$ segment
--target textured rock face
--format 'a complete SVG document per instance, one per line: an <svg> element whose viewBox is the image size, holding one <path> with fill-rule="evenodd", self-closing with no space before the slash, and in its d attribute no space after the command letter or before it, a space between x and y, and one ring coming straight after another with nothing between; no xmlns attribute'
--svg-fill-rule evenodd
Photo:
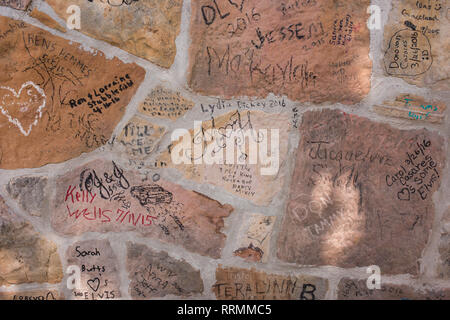
<svg viewBox="0 0 450 320"><path fill-rule="evenodd" d="M152 91L146 98L143 103L139 107L139 111L144 114L156 118L161 118L166 119L175 120L183 116L187 111L191 110L194 106L193 102L188 100L182 96L179 92L175 92L166 88L159 86Z"/></svg>
<svg viewBox="0 0 450 320"><path fill-rule="evenodd" d="M66 254L68 266L78 266L81 271L81 287L72 290L72 299L77 300L108 300L121 298L119 272L117 267L118 263L117 259L110 245L109 241L105 240L88 240L86 241L78 242L69 247Z"/></svg>
<svg viewBox="0 0 450 320"><path fill-rule="evenodd" d="M28 291L6 292L0 292L0 300L19 300L36 301L59 300L64 300L63 296L59 294L59 292L52 290L38 290L36 291Z"/></svg>
<svg viewBox="0 0 450 320"><path fill-rule="evenodd" d="M78 5L82 13L81 18L81 32L89 36L109 43L137 56L163 67L168 68L172 65L176 54L176 48L175 41L180 29L182 0L159 0L133 1L111 0L107 2L98 0L91 1L73 0L70 5ZM66 12L69 5L64 1L56 0L45 0L65 21L71 15Z"/></svg>
<svg viewBox="0 0 450 320"><path fill-rule="evenodd" d="M225 217L229 216L233 209L230 205L223 205L198 193L186 190L175 184L161 180L155 183L143 182L135 172L127 172L114 162L97 161L77 169L73 170L66 175L58 177L56 183L57 192L54 200L51 221L53 227L58 233L66 235L78 235L88 232L113 232L136 231L142 235L158 239L164 242L180 245L189 250L200 254L218 258L225 242L225 235L221 233Z"/></svg>
<svg viewBox="0 0 450 320"><path fill-rule="evenodd" d="M202 280L200 276L200 272L184 261L172 258L165 252L155 252L144 245L134 244L129 242L127 245L127 269L131 280L130 287L130 294L133 299L142 300L169 295L183 296L184 297L202 293L204 289Z"/></svg>
<svg viewBox="0 0 450 320"><path fill-rule="evenodd" d="M19 204L21 208L31 215L36 216L42 216L43 210L45 210L48 204L46 194L47 178L43 177L34 177L30 176L28 177L19 177L11 180L7 186L7 190L11 197L16 200Z"/></svg>
<svg viewBox="0 0 450 320"><path fill-rule="evenodd" d="M338 289L338 299L341 300L446 300L450 299L450 290L446 289L429 289L425 288L421 290L417 290L412 287L403 285L385 284L381 284L381 289L371 290L367 288L366 280L356 280L345 278L339 282Z"/></svg>
<svg viewBox="0 0 450 320"><path fill-rule="evenodd" d="M0 136L8 138L0 139L0 168L6 169L29 168L39 167L49 163L61 162L78 156L82 153L91 151L106 143L115 127L123 115L125 108L146 74L143 69L134 64L124 64L116 58L108 61L101 52L92 53L79 49L80 45L64 40L36 27L4 17L0 17L0 45L2 52L0 59Z"/></svg>
<svg viewBox="0 0 450 320"><path fill-rule="evenodd" d="M441 224L441 238L438 250L440 255L440 259L438 267L438 274L440 278L446 279L450 279L450 207L449 207Z"/></svg>
<svg viewBox="0 0 450 320"><path fill-rule="evenodd" d="M182 300L176 314L206 316L193 300L316 299L450 299L450 114L447 103L450 97L450 0L4 0L0 0L0 300L156 300ZM253 314L271 310L268 304L229 304L228 313ZM151 305L146 316L156 314ZM295 315L304 316L301 305Z"/></svg>
<svg viewBox="0 0 450 320"><path fill-rule="evenodd" d="M384 58L385 71L388 75L399 77L409 83L421 86L431 86L439 90L448 90L450 73L448 62L450 56L449 49L450 42L449 38L448 7L446 0L417 1L413 0L402 0L391 3L393 7L389 15L389 20L384 30L384 39L386 51Z"/></svg>
<svg viewBox="0 0 450 320"><path fill-rule="evenodd" d="M0 0L0 6L7 6L15 9L22 10L26 10L28 6L31 2L31 0Z"/></svg>
<svg viewBox="0 0 450 320"><path fill-rule="evenodd" d="M225 268L219 267L216 271L216 282L212 288L218 300L319 300L324 299L328 286L328 280L315 277L299 277L268 274L254 270L250 270L235 268Z"/></svg>
<svg viewBox="0 0 450 320"><path fill-rule="evenodd" d="M266 205L270 203L279 191L284 180L282 169L285 163L288 146L288 134L290 126L287 114L271 114L259 111L234 111L201 123L194 124L195 128L184 133L181 138L173 142L170 150L163 155L160 160L184 172L186 177L200 183L207 183L222 187L229 192L260 205Z"/></svg>
<svg viewBox="0 0 450 320"><path fill-rule="evenodd" d="M238 249L234 251L234 255L238 256L249 261L256 262L267 262L269 254L272 231L276 218L273 216L266 216L259 214L251 214L247 222L242 224L240 232L239 247Z"/></svg>
<svg viewBox="0 0 450 320"><path fill-rule="evenodd" d="M139 160L144 161L154 151L165 132L165 128L152 123L144 119L137 117L133 117L124 127L118 137L113 139L113 144L116 150L127 158L138 161Z"/></svg>
<svg viewBox="0 0 450 320"><path fill-rule="evenodd" d="M353 104L364 98L370 89L371 62L369 58L369 34L366 24L368 16L365 11L370 4L369 0L345 1L292 1L288 4L275 0L251 0L238 2L221 0L215 0L192 1L190 63L189 85L193 90L202 94L227 97L240 96L252 96L265 97L271 92L280 95L286 95L293 100L315 102L339 102Z"/></svg>
<svg viewBox="0 0 450 320"><path fill-rule="evenodd" d="M45 239L27 222L13 214L4 202L3 198L0 198L0 286L6 286L25 283L59 283L62 279L62 268L56 245L52 242Z"/></svg>
<svg viewBox="0 0 450 320"><path fill-rule="evenodd" d="M331 265L343 267L378 265L383 273L417 273L418 261L429 237L434 215L433 194L439 187L445 161L442 146L443 138L426 130L401 131L384 124L376 123L364 118L352 117L337 110L305 112L300 130L302 138L296 154L296 166L292 181L290 199L278 242L278 257L283 260L308 265Z"/></svg>
<svg viewBox="0 0 450 320"><path fill-rule="evenodd" d="M406 119L418 122L440 123L444 122L446 106L444 102L438 101L428 101L422 97L408 94L403 94L395 98L395 101L386 101L381 105L374 106L374 111L379 114L389 116Z"/></svg>

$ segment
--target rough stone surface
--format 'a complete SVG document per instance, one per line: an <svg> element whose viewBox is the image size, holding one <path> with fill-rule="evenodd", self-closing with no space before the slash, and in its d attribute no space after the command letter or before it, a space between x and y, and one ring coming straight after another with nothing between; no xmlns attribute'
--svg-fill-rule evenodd
<svg viewBox="0 0 450 320"><path fill-rule="evenodd" d="M93 1L77 0L72 0L70 4L79 6L82 13L81 18L81 27L80 32L92 37L109 43L137 56L148 60L162 67L169 68L173 63L176 53L175 41L180 29L182 0L159 0L133 1L111 0L107 2L97 0ZM68 5L65 1L55 0L45 0L65 21L69 16L67 9Z"/></svg>
<svg viewBox="0 0 450 320"><path fill-rule="evenodd" d="M414 121L423 122L436 123L441 124L445 119L445 114L446 106L444 102L438 101L428 101L422 97L408 94L404 94L397 97L394 102L386 101L381 105L374 105L374 111L381 115L403 118Z"/></svg>
<svg viewBox="0 0 450 320"><path fill-rule="evenodd" d="M127 245L127 268L131 281L129 289L131 297L134 299L142 300L169 295L181 296L185 297L202 293L204 289L199 270L195 270L192 266L183 260L178 260L171 257L165 252L157 252L148 248L144 245L134 244L129 242Z"/></svg>
<svg viewBox="0 0 450 320"><path fill-rule="evenodd" d="M0 6L7 6L15 9L22 10L26 10L29 5L31 2L31 0L0 0Z"/></svg>
<svg viewBox="0 0 450 320"><path fill-rule="evenodd" d="M239 248L234 251L234 255L238 256L249 261L256 262L267 262L269 254L272 231L276 218L273 216L266 216L259 214L251 214L247 223L243 223L240 231Z"/></svg>
<svg viewBox="0 0 450 320"><path fill-rule="evenodd" d="M62 279L62 268L56 245L52 242L45 239L39 233L35 231L32 225L14 214L6 205L2 197L0 198L0 286L6 286L25 283L59 283Z"/></svg>
<svg viewBox="0 0 450 320"><path fill-rule="evenodd" d="M120 286L120 282L118 270L118 262L116 256L113 251L108 240L88 240L75 243L67 249L66 257L68 266L78 266L81 271L81 288L73 289L71 299L76 300L106 300L117 299L121 297Z"/></svg>
<svg viewBox="0 0 450 320"><path fill-rule="evenodd" d="M183 97L180 92L175 92L166 88L159 86L152 91L141 104L139 107L139 111L144 114L150 116L154 118L159 118L166 119L175 120L183 116L183 115L194 107L194 103Z"/></svg>
<svg viewBox="0 0 450 320"><path fill-rule="evenodd" d="M381 283L381 289L377 289L371 290L367 288L366 280L357 280L345 278L339 282L338 289L338 299L341 300L450 300L450 290L446 289L438 289L426 288L416 289L412 287L404 285L385 284Z"/></svg>
<svg viewBox="0 0 450 320"><path fill-rule="evenodd" d="M399 130L385 124L376 123L364 118L349 115L337 110L305 112L300 130L302 137L296 154L296 166L292 181L287 211L278 241L278 257L283 260L308 265L332 265L346 268L350 267L378 265L384 274L407 273L418 274L418 261L428 240L434 216L433 194L440 186L445 161L442 146L443 138L427 130Z"/></svg>
<svg viewBox="0 0 450 320"><path fill-rule="evenodd" d="M163 155L160 160L184 172L186 177L200 183L208 183L222 187L226 190L243 198L248 199L258 205L266 205L270 203L279 191L284 181L282 170L285 163L288 146L288 134L290 127L287 116L283 114L275 115L259 111L234 111L201 123L197 126L172 143L170 150ZM228 156L231 150L233 156L230 162ZM252 164L252 157L258 160ZM273 145L275 152L271 153ZM262 147L267 145L266 150ZM253 145L255 149L250 149Z"/></svg>
<svg viewBox="0 0 450 320"><path fill-rule="evenodd" d="M445 216L441 224L441 237L439 246L438 251L439 251L440 257L438 268L438 274L440 278L446 279L450 279L450 206L446 212Z"/></svg>
<svg viewBox="0 0 450 320"><path fill-rule="evenodd" d="M226 97L241 96L251 96L266 97L270 92L280 95L286 95L293 100L315 102L340 102L350 104L358 102L366 96L370 88L371 62L369 58L369 32L366 25L369 0L345 1L300 1L288 8L285 3L276 0L220 1L202 0L192 1L190 63L189 85L193 90L202 94Z"/></svg>
<svg viewBox="0 0 450 320"><path fill-rule="evenodd" d="M31 215L34 216L42 216L44 210L46 210L48 204L48 200L46 195L47 177L29 176L13 178L9 183L6 188L10 196L18 202L21 208Z"/></svg>
<svg viewBox="0 0 450 320"><path fill-rule="evenodd" d="M119 136L113 139L113 144L117 152L124 154L126 158L138 161L139 160L143 161L150 156L158 144L165 132L165 128L157 125L147 120L135 116L124 126Z"/></svg>
<svg viewBox="0 0 450 320"><path fill-rule="evenodd" d="M301 276L287 276L263 273L253 269L249 270L230 267L225 268L219 267L216 271L216 282L212 288L218 300L319 300L324 299L328 286L328 281L317 277Z"/></svg>
<svg viewBox="0 0 450 320"><path fill-rule="evenodd" d="M58 292L53 290L40 290L36 291L24 291L4 292L0 292L0 300L19 300L35 301L58 300L64 300L64 296Z"/></svg>
<svg viewBox="0 0 450 320"><path fill-rule="evenodd" d="M150 300L227 299L450 299L450 239L449 214L450 174L449 45L450 0L47 0L0 0L0 194L9 208L0 203L0 299L33 300L57 299L104 300L146 299ZM382 290L368 291L366 284L370 272L380 266ZM80 5L81 23L79 30L70 30L76 11L66 13L69 5ZM69 266L82 268L79 287L66 286L75 277ZM11 8L19 4L29 4L25 11ZM234 162L225 158L233 151Z"/></svg>
<svg viewBox="0 0 450 320"><path fill-rule="evenodd" d="M136 173L126 171L114 162L96 161L76 169L63 176L58 177L56 183L57 192L54 200L51 221L53 227L58 233L66 235L78 235L88 232L113 232L136 231L143 235L182 246L190 251L216 258L220 257L220 252L224 245L225 236L221 231L224 224L224 218L230 215L233 209L230 205L223 205L216 201L167 181L161 180L152 183L143 181Z"/></svg>
<svg viewBox="0 0 450 320"><path fill-rule="evenodd" d="M384 39L386 51L384 59L385 71L388 75L400 77L407 82L420 86L431 86L439 90L448 90L450 83L450 67L448 63L450 58L449 21L449 6L446 0L419 1L415 0L392 1L392 8L389 15L389 20L384 30Z"/></svg>
<svg viewBox="0 0 450 320"><path fill-rule="evenodd" d="M72 44L43 30L25 23L0 16L0 45L2 52L0 59L0 136L8 138L0 140L0 168L10 169L39 167L49 163L62 162L93 150L106 143L123 114L128 103L146 74L143 69L134 64L124 64L116 58L108 61L101 52L91 53L79 48L79 44ZM95 106L92 101L98 101Z"/></svg>

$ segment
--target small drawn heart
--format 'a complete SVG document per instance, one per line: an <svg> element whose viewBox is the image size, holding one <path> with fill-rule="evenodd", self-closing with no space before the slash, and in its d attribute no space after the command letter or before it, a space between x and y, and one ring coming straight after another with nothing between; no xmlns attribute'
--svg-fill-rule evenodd
<svg viewBox="0 0 450 320"><path fill-rule="evenodd" d="M94 291L97 292L98 289L100 285L100 279L98 278L93 278L95 279L91 279L87 281L88 286Z"/></svg>
<svg viewBox="0 0 450 320"><path fill-rule="evenodd" d="M399 200L410 201L410 192L408 188L403 188L402 190L398 192L398 198Z"/></svg>
<svg viewBox="0 0 450 320"><path fill-rule="evenodd" d="M23 135L28 136L31 132L32 128L37 125L39 120L42 116L42 111L46 104L46 99L45 92L37 85L30 81L23 84L18 92L11 88L0 86L0 112L7 117L8 121L15 125Z"/></svg>

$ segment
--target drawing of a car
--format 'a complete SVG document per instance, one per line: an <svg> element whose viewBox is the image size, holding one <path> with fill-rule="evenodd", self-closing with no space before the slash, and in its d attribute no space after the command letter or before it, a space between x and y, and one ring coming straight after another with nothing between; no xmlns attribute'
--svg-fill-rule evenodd
<svg viewBox="0 0 450 320"><path fill-rule="evenodd" d="M149 204L154 204L152 205L164 203L169 204L173 201L173 195L171 192L167 191L160 186L156 184L150 184L152 185L139 186L135 186L131 188L131 194L134 198L138 199L141 205L145 206Z"/></svg>

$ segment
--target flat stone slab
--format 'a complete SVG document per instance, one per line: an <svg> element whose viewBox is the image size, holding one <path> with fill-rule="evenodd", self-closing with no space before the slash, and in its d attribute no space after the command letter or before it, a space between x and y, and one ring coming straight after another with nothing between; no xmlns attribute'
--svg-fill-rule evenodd
<svg viewBox="0 0 450 320"><path fill-rule="evenodd" d="M180 186L162 179L156 182L143 181L138 172L126 171L113 161L98 160L72 170L66 174L56 178L56 197L52 200L51 223L54 230L63 235L80 235L87 232L98 232L102 233L134 231L144 236L154 238L164 242L179 245L190 251L215 258L219 258L225 242L225 236L221 231L224 225L224 218L228 217L233 210L232 206L222 204L201 194L185 189Z"/></svg>
<svg viewBox="0 0 450 320"><path fill-rule="evenodd" d="M10 7L14 9L21 10L26 10L32 0L0 0L0 6L6 6Z"/></svg>
<svg viewBox="0 0 450 320"><path fill-rule="evenodd" d="M108 144L112 146L114 151L125 158L138 162L144 162L155 150L166 131L166 128L139 117L135 116L126 123L117 137L113 137Z"/></svg>
<svg viewBox="0 0 450 320"><path fill-rule="evenodd" d="M204 289L203 282L200 275L200 271L195 269L184 260L178 260L171 257L165 252L156 252L146 246L127 242L127 268L131 281L129 289L132 298L138 300L143 300L171 295L186 297L196 294L202 294Z"/></svg>
<svg viewBox="0 0 450 320"><path fill-rule="evenodd" d="M175 42L180 30L182 0L175 0L125 1L119 0L97 1L73 0L69 3L58 0L45 0L55 11L58 15L66 21L74 13L67 13L69 5L76 5L80 8L81 18L79 31L93 38L107 42L128 52L165 68L169 68L173 64L176 53L176 46Z"/></svg>
<svg viewBox="0 0 450 320"><path fill-rule="evenodd" d="M153 118L157 118L175 120L182 117L187 112L193 108L195 104L193 102L182 96L180 92L170 90L161 86L159 86L151 91L139 107L139 112Z"/></svg>
<svg viewBox="0 0 450 320"><path fill-rule="evenodd" d="M450 289L440 289L424 288L421 290L405 285L387 284L381 283L381 289L374 289L372 290L367 288L366 280L357 280L345 278L339 282L338 289L338 299L341 300L446 300L450 299Z"/></svg>
<svg viewBox="0 0 450 320"><path fill-rule="evenodd" d="M270 274L252 269L251 270L231 267L224 267L219 266L216 271L216 282L212 288L218 300L319 300L324 299L326 293L328 289L328 281L319 277L301 276L289 276Z"/></svg>
<svg viewBox="0 0 450 320"><path fill-rule="evenodd" d="M170 149L159 157L159 161L179 170L184 173L185 177L199 183L206 183L220 187L233 194L249 200L258 205L269 205L281 190L284 180L284 171L288 150L290 124L288 115L283 113L273 114L255 110L236 110L220 116L215 117L211 120L191 124L193 129L183 131L180 138L172 142Z"/></svg>
<svg viewBox="0 0 450 320"><path fill-rule="evenodd" d="M41 301L60 300L64 300L64 296L57 291L53 290L36 290L32 291L16 291L0 292L0 300L12 300L33 301Z"/></svg>
<svg viewBox="0 0 450 320"><path fill-rule="evenodd" d="M81 286L72 290L71 300L111 300L121 298L119 271L117 258L108 240L87 240L78 242L72 245L67 249L66 256L68 266L76 266L80 268L81 272Z"/></svg>
<svg viewBox="0 0 450 320"><path fill-rule="evenodd" d="M0 140L0 169L36 168L51 163L63 162L98 148L106 143L125 112L126 107L137 90L145 75L145 70L135 64L125 64L116 58L107 59L101 51L86 51L80 48L81 44L74 43L56 36L46 31L22 22L5 17L0 17L0 47L2 51L0 58L0 136L5 137Z"/></svg>
<svg viewBox="0 0 450 320"><path fill-rule="evenodd" d="M450 206L447 210L441 223L441 237L438 249L440 257L438 265L438 276L443 279L450 279Z"/></svg>
<svg viewBox="0 0 450 320"><path fill-rule="evenodd" d="M249 0L245 1L207 0L191 1L191 37L192 41L189 51L190 60L188 82L191 89L200 94L228 98L243 96L266 97L270 93L287 96L292 100L304 102L320 103L324 102L354 104L362 100L369 93L372 63L369 57L370 36L366 23L369 16L366 11L370 4L370 0L344 1L325 0L321 1L293 1L289 4L275 0Z"/></svg>
<svg viewBox="0 0 450 320"><path fill-rule="evenodd" d="M373 108L376 113L386 116L407 119L416 122L424 122L440 124L444 122L445 118L446 104L441 101L429 100L419 96L407 94L403 94L397 97L396 97L394 101L386 101L381 105L375 105Z"/></svg>
<svg viewBox="0 0 450 320"><path fill-rule="evenodd" d="M278 240L278 257L282 260L303 265L330 265L346 268L379 265L383 274L417 274L421 256L430 234L435 212L432 195L440 186L445 163L444 140L438 134L425 130L400 130L387 125L336 110L324 110L315 112L305 112L300 129L301 138L296 155L296 163L290 190L290 197Z"/></svg>
<svg viewBox="0 0 450 320"><path fill-rule="evenodd" d="M6 286L29 283L60 283L63 277L62 267L56 244L46 239L28 222L14 214L0 196L0 281L0 286Z"/></svg>
<svg viewBox="0 0 450 320"><path fill-rule="evenodd" d="M7 191L12 199L16 200L21 208L29 214L33 216L41 217L45 214L48 206L48 190L47 186L48 178L39 176L23 176L11 179L6 188Z"/></svg>
<svg viewBox="0 0 450 320"><path fill-rule="evenodd" d="M267 262L270 254L270 244L274 225L276 220L276 216L267 216L260 214L252 214L246 213L243 217L243 219L239 233L239 238L238 243L239 248L234 251L234 255L251 262Z"/></svg>
<svg viewBox="0 0 450 320"><path fill-rule="evenodd" d="M450 83L450 70L448 63L450 56L449 46L450 42L448 35L450 28L448 21L448 12L450 8L448 2L441 0L421 1L411 0L393 1L388 21L384 29L384 46L385 50L384 63L385 71L387 75L401 78L408 83L423 87L431 87L437 90L448 90Z"/></svg>

